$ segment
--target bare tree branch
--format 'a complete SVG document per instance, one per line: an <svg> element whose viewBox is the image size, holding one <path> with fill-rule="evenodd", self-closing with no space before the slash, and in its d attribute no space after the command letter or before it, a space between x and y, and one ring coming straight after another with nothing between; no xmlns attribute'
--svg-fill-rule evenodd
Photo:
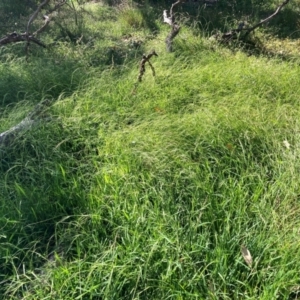
<svg viewBox="0 0 300 300"><path fill-rule="evenodd" d="M52 13L56 11L62 6L65 4L66 4L66 0L62 0L62 1L56 4L52 9L47 12L47 15L44 15L43 17L45 21L44 25L34 32L32 35L35 36L41 33L48 25L54 18L53 19Z"/></svg>
<svg viewBox="0 0 300 300"><path fill-rule="evenodd" d="M16 125L7 130L7 131L0 133L0 146L4 145L5 146L9 145L19 132L24 130L29 129L34 125L38 124L41 119L44 119L45 113L47 109L53 102L53 100L47 99L45 99L35 106L35 107L32 112L31 112L20 122Z"/></svg>
<svg viewBox="0 0 300 300"><path fill-rule="evenodd" d="M290 0L285 0L279 5L273 14L272 14L255 25L249 28L244 28L244 24L243 22L238 25L240 26L236 29L234 29L221 35L221 41L223 42L227 42L231 40L237 39L239 35L238 34L242 32L245 32L242 37L243 38L247 37L250 33L256 29L261 26L265 23L269 21L274 17L280 12L282 8L290 2Z"/></svg>
<svg viewBox="0 0 300 300"><path fill-rule="evenodd" d="M35 36L39 34L43 31L44 31L44 30L48 25L50 23L51 19L49 16L45 15L43 16L45 21L44 25L34 32L32 35Z"/></svg>
<svg viewBox="0 0 300 300"><path fill-rule="evenodd" d="M27 42L28 40L42 47L46 48L46 45L39 40L34 37L35 36L29 35L28 37L27 33L19 34L15 32L12 33L7 35L1 38L0 39L0 46L2 46L10 43L21 42Z"/></svg>
<svg viewBox="0 0 300 300"><path fill-rule="evenodd" d="M28 22L26 32L28 36L29 34L29 28L31 24L37 16L41 9L51 1L49 0L44 0L38 7L36 10L31 16Z"/></svg>
<svg viewBox="0 0 300 300"><path fill-rule="evenodd" d="M170 17L168 17L167 10L164 10L163 13L164 22L170 25L171 27L171 31L165 40L167 49L168 52L172 52L173 39L176 37L180 30L180 26L175 22L175 16L173 12L173 10L177 5L181 4L186 0L178 0L177 2L173 3L170 9L170 14L169 12Z"/></svg>
<svg viewBox="0 0 300 300"><path fill-rule="evenodd" d="M21 42L26 42L26 46L25 48L27 53L30 42L32 42L42 47L46 48L46 45L38 39L35 37L39 34L43 31L44 31L53 18L51 14L58 10L58 8L59 8L65 4L67 0L62 0L56 4L53 8L49 10L48 15L44 15L44 19L45 21L43 25L33 33L31 35L30 32L30 27L34 20L35 20L42 9L44 7L48 4L49 4L51 0L44 0L38 7L30 17L28 23L27 22L26 32L24 33L17 33L15 32L8 34L0 39L0 46L2 46L10 43Z"/></svg>
<svg viewBox="0 0 300 300"><path fill-rule="evenodd" d="M67 0L61 0L60 2L56 4L53 8L48 11L48 15L49 15L58 10L59 8L67 3Z"/></svg>
<svg viewBox="0 0 300 300"><path fill-rule="evenodd" d="M171 18L173 23L175 22L175 18L173 12L174 7L178 5L183 3L185 0L177 0L177 2L173 3L170 10L170 16Z"/></svg>
<svg viewBox="0 0 300 300"><path fill-rule="evenodd" d="M288 4L290 0L286 0L280 5L279 5L274 13L265 19L260 21L260 22L253 26L254 27L248 28L246 30L246 35L248 35L251 31L255 31L254 30L262 25L267 22L278 14L283 7Z"/></svg>

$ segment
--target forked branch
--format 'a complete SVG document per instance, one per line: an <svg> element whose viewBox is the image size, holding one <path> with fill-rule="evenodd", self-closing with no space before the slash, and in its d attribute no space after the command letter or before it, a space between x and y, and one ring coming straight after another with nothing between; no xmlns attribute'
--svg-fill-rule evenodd
<svg viewBox="0 0 300 300"><path fill-rule="evenodd" d="M141 82L142 80L142 78L146 70L146 66L145 68L146 63L148 63L152 71L153 76L155 76L155 70L153 66L150 61L151 57L154 56L158 56L154 49L152 52L147 55L143 54L142 61L141 59L140 66L140 72L138 78L138 82Z"/></svg>
<svg viewBox="0 0 300 300"><path fill-rule="evenodd" d="M41 10L42 8L50 2L50 0L44 0L38 7L35 11L31 16L28 22L26 32L28 36L29 34L29 30L30 26L32 23L34 21Z"/></svg>
<svg viewBox="0 0 300 300"><path fill-rule="evenodd" d="M53 19L53 13L57 11L59 8L65 4L66 4L66 0L62 0L62 1L56 4L53 8L48 11L47 15L45 15L43 16L44 20L45 20L44 25L37 30L33 33L33 36L36 36L42 32L48 25Z"/></svg>
<svg viewBox="0 0 300 300"><path fill-rule="evenodd" d="M152 71L153 76L155 76L155 70L153 66L150 61L151 57L154 56L158 56L154 49L148 55L144 54L143 53L142 59L140 62L139 77L138 75L137 81L134 85L134 89L132 90L132 94L135 94L139 83L142 81L142 78L146 70L146 63L148 63Z"/></svg>
<svg viewBox="0 0 300 300"><path fill-rule="evenodd" d="M45 21L43 25L33 33L30 33L30 28L32 24L37 17L40 12L45 6L49 4L51 0L44 0L37 8L34 12L30 17L26 27L26 31L23 33L18 33L16 32L10 33L0 39L0 46L6 45L10 43L21 42L26 42L26 48L27 50L30 43L31 42L32 42L42 47L46 47L47 46L36 37L36 36L42 32L48 25L52 19L52 15L51 14L57 10L60 7L65 4L67 0L62 0L55 5L48 13L48 15L44 15L44 19Z"/></svg>

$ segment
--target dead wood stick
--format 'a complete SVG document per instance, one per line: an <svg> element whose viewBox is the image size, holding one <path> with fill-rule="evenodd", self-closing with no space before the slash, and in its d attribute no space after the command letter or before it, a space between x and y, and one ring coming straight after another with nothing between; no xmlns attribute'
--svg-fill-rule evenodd
<svg viewBox="0 0 300 300"><path fill-rule="evenodd" d="M237 29L234 29L221 35L222 40L220 41L225 42L223 41L227 42L238 38L238 33L245 32L242 37L243 38L247 37L250 33L270 20L278 14L284 6L288 4L290 0L286 0L280 4L275 11L275 12L266 18L260 21L260 22L249 28L244 28L244 23L242 22Z"/></svg>
<svg viewBox="0 0 300 300"><path fill-rule="evenodd" d="M32 35L35 36L39 34L47 27L51 20L49 16L45 15L43 16L45 21L44 25L34 32Z"/></svg>
<svg viewBox="0 0 300 300"><path fill-rule="evenodd" d="M247 28L246 31L245 35L248 35L251 31L255 31L254 30L262 25L267 22L278 14L283 7L288 4L290 0L285 0L282 4L278 6L274 13L266 18L267 19L262 20L258 23L252 27L251 28Z"/></svg>
<svg viewBox="0 0 300 300"><path fill-rule="evenodd" d="M138 82L141 82L142 80L142 78L146 70L146 66L145 68L146 63L148 63L152 71L153 76L155 76L155 70L150 61L151 57L154 56L158 56L154 49L152 52L147 55L143 54L142 61L141 59L140 66L140 72L138 78Z"/></svg>
<svg viewBox="0 0 300 300"><path fill-rule="evenodd" d="M172 52L173 39L176 37L180 30L180 26L176 23L175 18L175 14L174 16L173 10L175 7L176 6L183 3L185 1L183 0L178 0L177 2L173 3L170 9L169 15L171 16L169 18L168 15L167 10L164 10L163 12L163 16L164 22L170 25L171 27L171 31L168 35L165 41L166 43L166 47L168 52Z"/></svg>
<svg viewBox="0 0 300 300"><path fill-rule="evenodd" d="M65 4L67 0L62 0L58 3L51 9L49 10L47 15L44 15L44 19L45 21L43 25L33 33L31 35L29 31L32 23L37 17L38 13L40 12L43 7L50 3L50 0L44 0L38 7L30 17L28 22L27 25L26 32L22 33L13 32L13 33L8 34L0 39L0 47L7 44L11 43L20 42L26 42L26 53L28 53L28 49L30 42L32 42L42 47L46 48L46 45L37 38L35 37L39 34L44 30L53 19L52 15L57 9Z"/></svg>
<svg viewBox="0 0 300 300"><path fill-rule="evenodd" d="M49 3L50 0L44 0L38 7L35 11L31 16L28 22L26 32L28 36L29 34L29 30L30 26L34 20L35 19L42 8Z"/></svg>
<svg viewBox="0 0 300 300"><path fill-rule="evenodd" d="M52 104L53 100L47 99L43 100L43 101L36 105L34 109L20 122L16 125L5 131L1 133L0 134L0 145L7 145L15 138L17 133L24 130L29 129L43 119L44 119L44 115L47 108Z"/></svg>
<svg viewBox="0 0 300 300"><path fill-rule="evenodd" d="M40 46L46 48L46 45L32 35L27 36L27 33L17 34L19 33L14 32L12 33L7 35L1 38L0 39L0 46L3 46L10 43L29 41L35 43Z"/></svg>
<svg viewBox="0 0 300 300"><path fill-rule="evenodd" d="M65 4L66 4L66 0L64 0L62 1L54 6L54 7L46 13L48 14L43 16L44 20L45 20L44 25L43 25L31 35L35 36L41 33L48 25L54 18L53 19L52 13L56 11L59 8Z"/></svg>

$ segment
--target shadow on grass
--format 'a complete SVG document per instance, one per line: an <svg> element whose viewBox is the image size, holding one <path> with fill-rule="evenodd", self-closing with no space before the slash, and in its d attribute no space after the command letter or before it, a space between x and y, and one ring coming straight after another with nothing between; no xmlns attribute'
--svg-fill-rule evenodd
<svg viewBox="0 0 300 300"><path fill-rule="evenodd" d="M41 57L31 57L30 62L26 62L25 58L14 58L5 62L0 65L0 79L1 83L0 90L0 99L2 99L0 105L5 106L9 104L14 104L19 101L27 99L37 103L46 97L53 98L58 98L61 94L70 95L75 91L86 76L83 65L74 60L56 57L49 57L45 54Z"/></svg>
<svg viewBox="0 0 300 300"><path fill-rule="evenodd" d="M55 251L64 251L69 245L61 244L60 238L57 234L57 223L66 217L70 223L74 216L85 210L87 198L86 189L88 189L87 183L83 183L82 174L87 174L87 165L81 165L80 160L88 151L82 138L73 133L74 138L70 139L71 133L53 122L43 127L36 128L16 138L9 147L1 147L0 152L1 163L0 170L1 199L0 216L1 237L5 238L0 248L0 281L6 279L22 269L35 269L47 262L49 255ZM64 140L71 140L67 143L63 143Z"/></svg>

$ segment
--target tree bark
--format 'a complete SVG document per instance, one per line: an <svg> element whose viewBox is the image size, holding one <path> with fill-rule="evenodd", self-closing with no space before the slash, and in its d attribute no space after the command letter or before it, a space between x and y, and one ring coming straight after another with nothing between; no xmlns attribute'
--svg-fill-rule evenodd
<svg viewBox="0 0 300 300"><path fill-rule="evenodd" d="M178 34L180 30L180 26L176 23L175 18L174 12L173 11L174 7L184 2L184 0L178 0L178 1L172 4L169 14L170 16L169 18L168 15L167 10L164 10L163 14L164 22L170 25L171 27L171 31L168 35L165 41L166 42L166 46L167 52L172 52L173 50L173 41L174 39Z"/></svg>

